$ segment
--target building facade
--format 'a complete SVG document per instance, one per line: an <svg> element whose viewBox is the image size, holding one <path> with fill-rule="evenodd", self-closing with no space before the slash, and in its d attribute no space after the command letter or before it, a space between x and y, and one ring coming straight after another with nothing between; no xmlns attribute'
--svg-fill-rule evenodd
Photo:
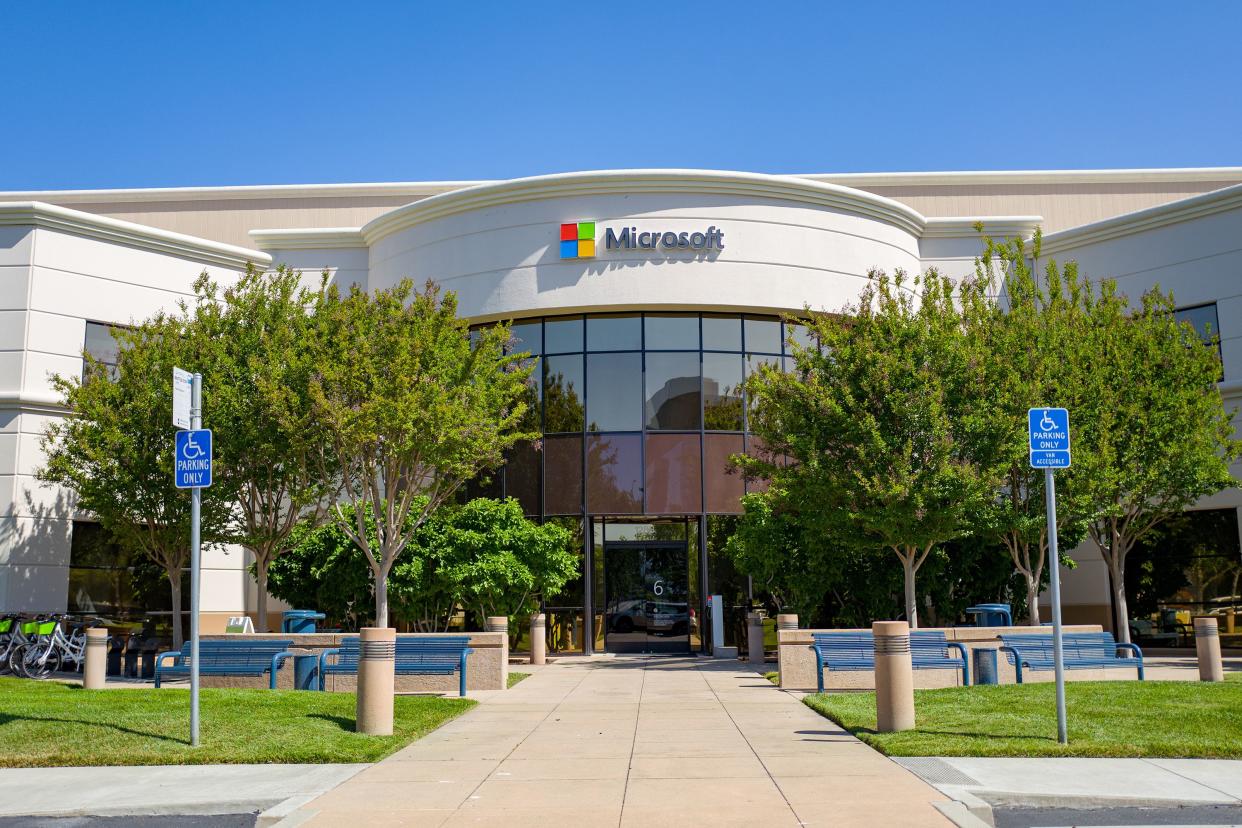
<svg viewBox="0 0 1242 828"><path fill-rule="evenodd" d="M781 318L810 309L837 311L856 299L870 269L917 271L935 267L955 278L972 272L980 247L977 221L993 236L1027 236L1044 227L1044 256L1077 260L1090 278L1114 277L1134 297L1155 283L1173 291L1187 318L1220 333L1226 403L1242 394L1242 169L774 176L746 173L664 170L586 172L493 182L0 193L0 611L78 610L119 601L117 550L102 549L87 515L77 515L68 493L38 485L39 436L50 418L63 416L48 377L80 373L83 348L106 357L110 327L174 306L203 270L226 282L247 266L280 263L374 291L408 278L434 281L458 295L460 312L476 324L511 320L524 349L540 356L538 422L543 440L516 448L505 468L474 491L516 497L530 516L564 522L581 538L582 576L552 612L561 619L572 647L616 652L700 649L708 595L723 594L734 603L749 587L716 548L748 484L726 467L731 453L763 450L749 435L742 382L758 364L781 364L803 330ZM244 552L224 548L204 557L204 625L254 608ZM1066 620L1109 622L1107 573L1097 551L1083 546L1065 580ZM1200 505L1204 509L1236 511L1242 500L1235 488Z"/></svg>

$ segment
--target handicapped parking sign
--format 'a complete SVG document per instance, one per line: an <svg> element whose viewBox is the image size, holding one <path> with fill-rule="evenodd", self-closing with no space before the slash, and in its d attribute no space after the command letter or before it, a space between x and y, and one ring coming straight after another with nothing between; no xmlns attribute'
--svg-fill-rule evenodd
<svg viewBox="0 0 1242 828"><path fill-rule="evenodd" d="M207 429L177 431L175 435L175 487L180 488L204 488L212 486L212 431Z"/></svg>
<svg viewBox="0 0 1242 828"><path fill-rule="evenodd" d="M1067 468L1071 465L1068 409L1062 408L1045 408L1041 407L1028 409L1028 420L1030 464L1033 468L1053 469L1058 468Z"/></svg>

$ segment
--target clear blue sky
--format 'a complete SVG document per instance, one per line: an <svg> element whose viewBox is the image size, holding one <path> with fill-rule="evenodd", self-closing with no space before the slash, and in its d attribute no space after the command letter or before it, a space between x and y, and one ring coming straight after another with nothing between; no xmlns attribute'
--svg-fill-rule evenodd
<svg viewBox="0 0 1242 828"><path fill-rule="evenodd" d="M930 2L769 3L661 3L314 2L93 2L9 4L0 18L6 74L0 133L0 189L168 186L498 178L572 170L629 167L696 167L779 173L908 170L1081 168L1242 165L1242 2L1096 2L997 4Z"/></svg>

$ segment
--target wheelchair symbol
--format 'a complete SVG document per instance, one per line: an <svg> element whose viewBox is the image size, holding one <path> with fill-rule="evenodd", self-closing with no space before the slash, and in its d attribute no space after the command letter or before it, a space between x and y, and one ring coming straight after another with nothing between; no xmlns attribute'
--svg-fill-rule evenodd
<svg viewBox="0 0 1242 828"><path fill-rule="evenodd" d="M188 460L196 459L205 455L205 450L195 442L196 435L192 433L187 436L183 450L183 457Z"/></svg>
<svg viewBox="0 0 1242 828"><path fill-rule="evenodd" d="M1039 426L1042 431L1050 431L1056 428L1057 424L1054 420L1050 418L1048 410L1044 410Z"/></svg>

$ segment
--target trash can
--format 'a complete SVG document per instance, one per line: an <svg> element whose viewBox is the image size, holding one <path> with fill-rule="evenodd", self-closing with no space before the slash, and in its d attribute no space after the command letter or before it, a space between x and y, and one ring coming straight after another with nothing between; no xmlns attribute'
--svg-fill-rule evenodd
<svg viewBox="0 0 1242 828"><path fill-rule="evenodd" d="M120 677L122 670L122 654L125 644L125 637L118 634L109 637L108 651L106 665L106 675Z"/></svg>
<svg viewBox="0 0 1242 828"><path fill-rule="evenodd" d="M124 676L131 678L139 678L139 666L138 662L141 643L140 637L136 634L132 634L127 637L126 641L124 657Z"/></svg>
<svg viewBox="0 0 1242 828"><path fill-rule="evenodd" d="M966 608L966 613L974 616L975 626L980 627L1005 627L1012 626L1012 617L1010 605L999 603L985 603Z"/></svg>
<svg viewBox="0 0 1242 828"><path fill-rule="evenodd" d="M142 663L141 678L146 679L153 679L155 674L155 658L159 651L159 639L153 637L142 640ZM133 645L131 638L131 648Z"/></svg>
<svg viewBox="0 0 1242 828"><path fill-rule="evenodd" d="M308 634L317 632L317 622L325 619L325 613L308 610L291 610L283 613L281 633L302 634Z"/></svg>
<svg viewBox="0 0 1242 828"><path fill-rule="evenodd" d="M999 685L998 672L998 652L995 648L973 648L974 685Z"/></svg>
<svg viewBox="0 0 1242 828"><path fill-rule="evenodd" d="M294 689L301 690L318 690L318 655L295 655L293 659L294 667Z"/></svg>

